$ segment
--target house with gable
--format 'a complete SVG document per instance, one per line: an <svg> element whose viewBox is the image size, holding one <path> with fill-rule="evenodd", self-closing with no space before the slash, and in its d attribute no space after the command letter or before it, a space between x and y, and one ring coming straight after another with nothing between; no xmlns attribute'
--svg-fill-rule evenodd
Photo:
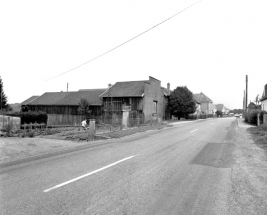
<svg viewBox="0 0 267 215"><path fill-rule="evenodd" d="M224 114L228 114L230 110L230 109L227 108L223 105L225 104L217 104L215 105L217 109L217 110L222 112Z"/></svg>
<svg viewBox="0 0 267 215"><path fill-rule="evenodd" d="M168 104L170 92L170 84L167 85L167 88L161 87L161 81L149 76L149 80L133 81L117 82L103 93L99 96L103 99L104 109L106 112L110 105L113 111L118 111L116 112L121 113L124 111L129 111L129 113L137 117L142 115L144 118L144 122L150 120L155 117L159 119L167 119L171 117L168 110Z"/></svg>
<svg viewBox="0 0 267 215"><path fill-rule="evenodd" d="M261 110L263 110L267 111L267 83L264 87L263 94L261 100Z"/></svg>
<svg viewBox="0 0 267 215"><path fill-rule="evenodd" d="M203 93L201 92L202 93L194 94L193 93L194 100L200 104L201 113L204 114L213 114L213 108L214 110L213 101Z"/></svg>

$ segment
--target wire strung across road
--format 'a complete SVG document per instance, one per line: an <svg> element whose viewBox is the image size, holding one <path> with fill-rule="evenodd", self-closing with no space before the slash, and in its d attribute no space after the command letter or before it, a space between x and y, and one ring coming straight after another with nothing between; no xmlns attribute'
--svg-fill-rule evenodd
<svg viewBox="0 0 267 215"><path fill-rule="evenodd" d="M97 56L86 62L75 67L60 74L46 80L47 81L58 77L70 72L79 68L105 55L122 46L137 38L146 33L162 24L178 15L183 12L187 10L195 5L201 1L203 0L200 0L182 10L168 18L157 24L141 33L128 40L113 48Z"/></svg>

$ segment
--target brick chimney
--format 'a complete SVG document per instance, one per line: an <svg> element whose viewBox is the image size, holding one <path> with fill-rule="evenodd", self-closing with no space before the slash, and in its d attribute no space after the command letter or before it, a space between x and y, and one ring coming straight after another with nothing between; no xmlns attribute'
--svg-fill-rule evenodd
<svg viewBox="0 0 267 215"><path fill-rule="evenodd" d="M167 83L167 90L169 96L170 94L170 83Z"/></svg>

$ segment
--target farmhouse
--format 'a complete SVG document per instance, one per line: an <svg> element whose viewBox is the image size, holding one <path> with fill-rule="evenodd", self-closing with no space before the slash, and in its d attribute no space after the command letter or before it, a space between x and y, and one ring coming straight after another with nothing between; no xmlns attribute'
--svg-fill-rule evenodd
<svg viewBox="0 0 267 215"><path fill-rule="evenodd" d="M162 119L166 119L171 118L167 107L170 93L170 84L168 84L166 88L161 87L161 81L149 76L149 80L120 82L117 82L103 93L104 94L99 95L103 98L104 110L107 111L111 108L119 114L124 111L128 111L130 115L135 115L135 117L143 116L145 122L153 118Z"/></svg>

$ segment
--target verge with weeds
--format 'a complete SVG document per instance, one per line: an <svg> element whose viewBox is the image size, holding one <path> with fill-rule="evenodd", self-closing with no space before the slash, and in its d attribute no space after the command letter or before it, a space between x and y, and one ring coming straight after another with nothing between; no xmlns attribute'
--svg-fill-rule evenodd
<svg viewBox="0 0 267 215"><path fill-rule="evenodd" d="M267 125L258 125L260 126L248 128L248 130L252 136L252 138L255 142L255 143L259 144L263 144L267 146Z"/></svg>

